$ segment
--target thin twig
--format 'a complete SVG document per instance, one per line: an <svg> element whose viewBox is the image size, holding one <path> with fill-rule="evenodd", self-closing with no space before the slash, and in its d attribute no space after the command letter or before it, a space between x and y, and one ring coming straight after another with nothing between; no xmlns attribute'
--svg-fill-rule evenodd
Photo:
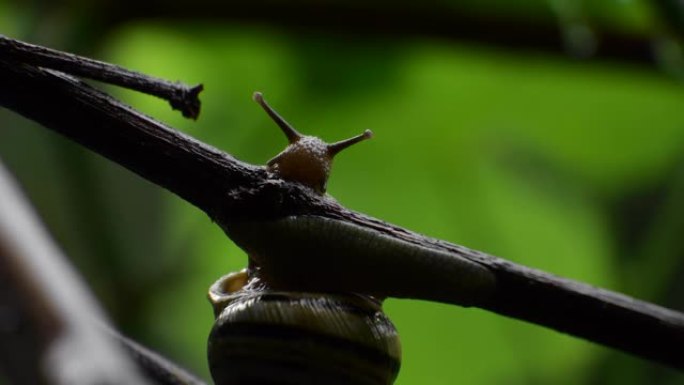
<svg viewBox="0 0 684 385"><path fill-rule="evenodd" d="M389 237L470 260L489 269L496 277L496 293L485 301L474 305L502 314L535 323L612 347L679 369L684 369L680 348L684 345L684 314L622 295L541 272L463 247L432 239L349 210L296 184L273 179L262 168L241 163L228 155L169 128L122 105L110 97L79 82L25 66L14 66L0 62L0 104L74 140L193 203L220 224L241 219L256 220L306 214L340 220ZM354 279L349 279L349 291L353 291ZM325 279L317 289L325 290Z"/></svg>
<svg viewBox="0 0 684 385"><path fill-rule="evenodd" d="M102 330L120 343L131 358L137 365L138 369L142 372L156 385L206 385L206 383L199 379L197 377L156 352L102 324Z"/></svg>
<svg viewBox="0 0 684 385"><path fill-rule="evenodd" d="M69 74L83 77L127 88L168 100L173 109L180 110L185 117L195 119L199 116L201 104L198 97L199 93L203 90L203 85L189 86L179 82L171 82L144 74L126 69L119 66L36 45L25 43L0 34L0 58L8 60L32 64L40 67L52 69Z"/></svg>

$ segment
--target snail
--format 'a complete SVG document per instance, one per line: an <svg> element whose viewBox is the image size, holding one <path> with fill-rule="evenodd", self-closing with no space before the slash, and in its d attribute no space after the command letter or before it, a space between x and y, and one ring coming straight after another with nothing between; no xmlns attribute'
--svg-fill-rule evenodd
<svg viewBox="0 0 684 385"><path fill-rule="evenodd" d="M216 385L241 384L348 384L381 385L392 384L398 373L400 362L400 343L395 327L381 309L380 302L371 297L362 295L280 291L272 289L249 269L223 276L210 288L209 297L214 309L216 321L209 337L208 356L211 375Z"/></svg>
<svg viewBox="0 0 684 385"><path fill-rule="evenodd" d="M399 370L401 350L398 334L393 324L382 311L380 299L367 295L349 292L323 293L288 289L261 275L258 259L250 255L250 268L224 276L211 286L209 293L216 319L209 338L208 357L212 377L217 385L278 383L305 384L353 384L384 385L393 383ZM353 144L371 137L371 130L366 130L363 134L330 145L315 137L301 135L267 104L258 91L253 97L275 121L285 134L289 142L287 148L267 163L267 170L281 178L303 184L319 194L324 194L333 158L337 153Z"/></svg>
<svg viewBox="0 0 684 385"><path fill-rule="evenodd" d="M391 384L399 371L400 345L396 330L381 308L382 299L390 296L433 300L468 306L486 301L494 289L496 277L485 267L454 253L418 244L347 221L313 215L296 215L278 219L225 219L218 222L228 236L249 255L249 269L223 277L211 287L209 297L214 307L216 320L210 336L208 353L212 376L217 384L283 383L302 384ZM287 148L267 163L266 170L283 179L302 184L332 202L332 198L324 194L333 156L346 147L371 137L370 131L340 142L328 144L317 138L301 135L267 104L258 91L253 97L284 132L289 142Z"/></svg>

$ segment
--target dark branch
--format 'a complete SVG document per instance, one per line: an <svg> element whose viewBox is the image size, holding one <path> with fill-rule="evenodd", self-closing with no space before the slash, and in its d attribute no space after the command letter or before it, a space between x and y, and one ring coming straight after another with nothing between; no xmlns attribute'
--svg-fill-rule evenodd
<svg viewBox="0 0 684 385"><path fill-rule="evenodd" d="M431 239L346 209L329 199L316 195L304 187L271 178L263 169L240 162L230 156L139 114L102 93L73 80L60 77L32 67L0 62L0 104L44 125L111 159L196 205L220 224L246 217L253 220L303 214L309 214L341 220L425 247L440 250L469 259L490 269L497 277L496 293L488 301L477 306L502 314L542 325L612 347L683 370L680 347L684 345L684 315L667 309L604 290L557 277L459 246Z"/></svg>
<svg viewBox="0 0 684 385"><path fill-rule="evenodd" d="M61 72L96 80L134 90L168 100L173 109L180 110L185 117L196 119L200 112L200 103L198 96L203 88L202 84L191 87L179 82L172 83L168 81L125 69L119 66L43 47L22 42L0 35L0 58L5 60L31 64L41 67L57 70Z"/></svg>
<svg viewBox="0 0 684 385"><path fill-rule="evenodd" d="M684 314L617 293L560 277L520 265L461 246L427 238L419 234L394 231L396 236L416 244L425 245L456 254L485 265L496 274L497 289L495 295L486 302L477 306L507 316L546 326L561 332L577 336L679 369L684 369L684 362L681 358L681 347L684 342ZM372 226L373 219L362 218L356 219L352 219Z"/></svg>
<svg viewBox="0 0 684 385"><path fill-rule="evenodd" d="M508 50L550 53L571 56L564 33L551 12L541 15L532 16L523 14L509 15L504 11L474 10L466 6L459 6L458 2L426 3L406 1L389 3L380 1L371 2L358 0L321 2L304 0L283 2L275 1L242 1L227 3L204 0L196 0L193 7L187 7L182 3L172 3L156 0L141 2L123 0L108 3L105 22L110 25L141 18L196 19L237 22L255 22L307 33L312 29L321 32L328 32L338 36L366 39L373 36L392 39L423 36L492 46ZM587 58L643 64L652 68L657 61L652 49L652 41L655 37L597 26L594 31L597 41L595 51Z"/></svg>

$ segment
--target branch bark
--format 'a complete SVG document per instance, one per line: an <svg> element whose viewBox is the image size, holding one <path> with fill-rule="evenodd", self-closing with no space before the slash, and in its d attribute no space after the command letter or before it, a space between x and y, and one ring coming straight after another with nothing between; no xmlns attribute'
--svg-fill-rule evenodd
<svg viewBox="0 0 684 385"><path fill-rule="evenodd" d="M680 348L684 345L684 315L675 311L525 267L464 247L429 238L347 209L330 199L318 196L305 187L273 178L261 167L245 164L218 150L191 138L138 113L104 94L80 82L30 66L0 60L0 104L45 126L126 167L145 178L171 191L200 208L219 224L243 219L256 220L308 214L347 222L407 242L467 259L488 268L496 276L496 293L485 302L475 305L497 313L538 324L628 352L679 369L684 369Z"/></svg>

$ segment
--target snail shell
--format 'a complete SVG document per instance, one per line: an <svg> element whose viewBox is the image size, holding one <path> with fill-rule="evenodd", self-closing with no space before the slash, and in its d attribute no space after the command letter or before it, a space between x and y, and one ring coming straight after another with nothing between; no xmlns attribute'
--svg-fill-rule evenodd
<svg viewBox="0 0 684 385"><path fill-rule="evenodd" d="M246 271L225 275L210 288L209 298L214 308L216 320L209 337L208 356L211 374L217 385L238 384L359 384L369 385L392 384L397 375L400 364L400 343L395 327L381 309L380 302L371 297L353 294L330 294L278 291L270 288L257 278L249 278Z"/></svg>

